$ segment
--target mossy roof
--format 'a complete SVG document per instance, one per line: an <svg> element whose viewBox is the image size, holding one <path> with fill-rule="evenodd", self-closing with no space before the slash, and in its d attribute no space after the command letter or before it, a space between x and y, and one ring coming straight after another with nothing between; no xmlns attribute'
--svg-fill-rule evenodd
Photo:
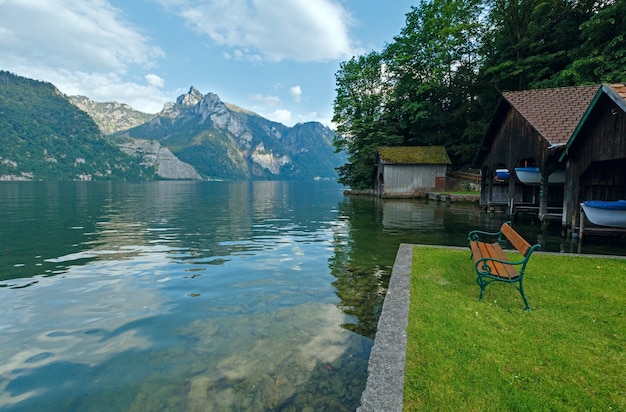
<svg viewBox="0 0 626 412"><path fill-rule="evenodd" d="M378 153L379 157L383 163L390 164L408 164L412 165L425 164L452 164L444 146L399 146L397 147L378 147Z"/></svg>

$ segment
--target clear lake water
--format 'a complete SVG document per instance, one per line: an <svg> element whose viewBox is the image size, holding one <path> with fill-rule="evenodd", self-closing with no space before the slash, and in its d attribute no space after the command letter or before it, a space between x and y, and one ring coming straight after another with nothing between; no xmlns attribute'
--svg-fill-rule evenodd
<svg viewBox="0 0 626 412"><path fill-rule="evenodd" d="M465 246L467 232L472 229L496 230L508 217L501 213L487 213L474 204L384 199L362 196L344 196L343 187L333 182L160 182L140 183L86 182L0 182L0 411L355 411L367 379L367 364L393 262L400 243ZM541 242L545 251L626 255L625 239L587 239L580 244L561 237L560 228L543 229L532 217L515 216L515 226L528 240Z"/></svg>

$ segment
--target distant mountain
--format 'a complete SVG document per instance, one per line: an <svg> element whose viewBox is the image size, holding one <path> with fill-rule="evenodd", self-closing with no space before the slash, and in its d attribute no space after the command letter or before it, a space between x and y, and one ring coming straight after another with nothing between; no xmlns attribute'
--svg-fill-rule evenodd
<svg viewBox="0 0 626 412"><path fill-rule="evenodd" d="M128 180L165 179L212 179L235 180L258 179L337 179L335 168L345 162L345 157L335 154L332 144L334 135L332 130L316 122L304 123L291 127L270 121L251 111L223 102L213 93L203 95L193 87L174 102L167 103L158 115L145 114L121 103L98 103L81 96L67 97L51 84L22 77L0 70L0 180L87 180L120 179ZM116 132L106 138L103 133Z"/></svg>
<svg viewBox="0 0 626 412"><path fill-rule="evenodd" d="M162 146L158 141L152 140L126 138L128 139L116 139L117 146L124 152L140 160L142 165L152 168L157 176L162 179L169 180L202 180L202 178L192 166L186 163L181 161L167 148Z"/></svg>
<svg viewBox="0 0 626 412"><path fill-rule="evenodd" d="M320 123L314 122L298 124L290 127L268 120L253 112L223 103L215 93L202 94L192 86L188 93L178 97L177 101L166 104L163 110L146 123L114 135L115 138L132 138L156 140L166 147L182 161L192 165L204 178L233 180L254 179L307 179L322 178L335 179L337 175L335 168L344 163L344 158L335 153L332 144L334 132Z"/></svg>
<svg viewBox="0 0 626 412"><path fill-rule="evenodd" d="M115 140L116 145L125 153L140 161L141 166L152 169L158 178L170 180L201 180L202 178L192 166L179 160L168 148L162 146L158 141L128 138ZM97 102L84 96L69 96L70 102L88 114L95 122L103 133L107 135L126 130L145 123L154 117L154 115L139 111L126 104L115 102Z"/></svg>
<svg viewBox="0 0 626 412"><path fill-rule="evenodd" d="M69 102L68 98L51 84L21 77L5 71L0 71L0 180L100 180L104 179L121 180L138 180L153 179L155 167L142 165L142 159L126 154L104 137L90 116Z"/></svg>
<svg viewBox="0 0 626 412"><path fill-rule="evenodd" d="M84 96L70 96L69 100L79 108L89 114L104 134L107 135L132 128L147 122L155 115L145 113L134 109L130 106L122 103L114 102L99 103Z"/></svg>

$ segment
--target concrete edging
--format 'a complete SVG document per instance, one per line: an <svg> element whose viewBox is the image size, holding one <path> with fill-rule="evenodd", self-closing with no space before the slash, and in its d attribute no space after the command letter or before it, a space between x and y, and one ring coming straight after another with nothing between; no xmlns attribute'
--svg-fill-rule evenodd
<svg viewBox="0 0 626 412"><path fill-rule="evenodd" d="M366 387L361 396L361 405L356 412L384 412L402 411L403 404L404 374L406 355L406 349L409 301L410 297L410 285L413 245L409 244L401 244L397 253L379 321L373 347L369 359Z"/></svg>

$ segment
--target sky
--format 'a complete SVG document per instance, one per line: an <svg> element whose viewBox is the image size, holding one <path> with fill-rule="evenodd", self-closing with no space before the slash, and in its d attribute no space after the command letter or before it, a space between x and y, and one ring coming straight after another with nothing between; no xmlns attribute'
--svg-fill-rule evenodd
<svg viewBox="0 0 626 412"><path fill-rule="evenodd" d="M382 50L404 28L406 15L419 0L84 0L0 0L0 69L25 77L50 82L67 95L84 95L98 102L118 101L146 113L158 113L165 103L173 101L193 86L203 94L216 93L221 100L256 112L269 119L290 126L300 122L318 121L331 127L332 106L335 95L335 75L342 62L369 52Z"/></svg>

